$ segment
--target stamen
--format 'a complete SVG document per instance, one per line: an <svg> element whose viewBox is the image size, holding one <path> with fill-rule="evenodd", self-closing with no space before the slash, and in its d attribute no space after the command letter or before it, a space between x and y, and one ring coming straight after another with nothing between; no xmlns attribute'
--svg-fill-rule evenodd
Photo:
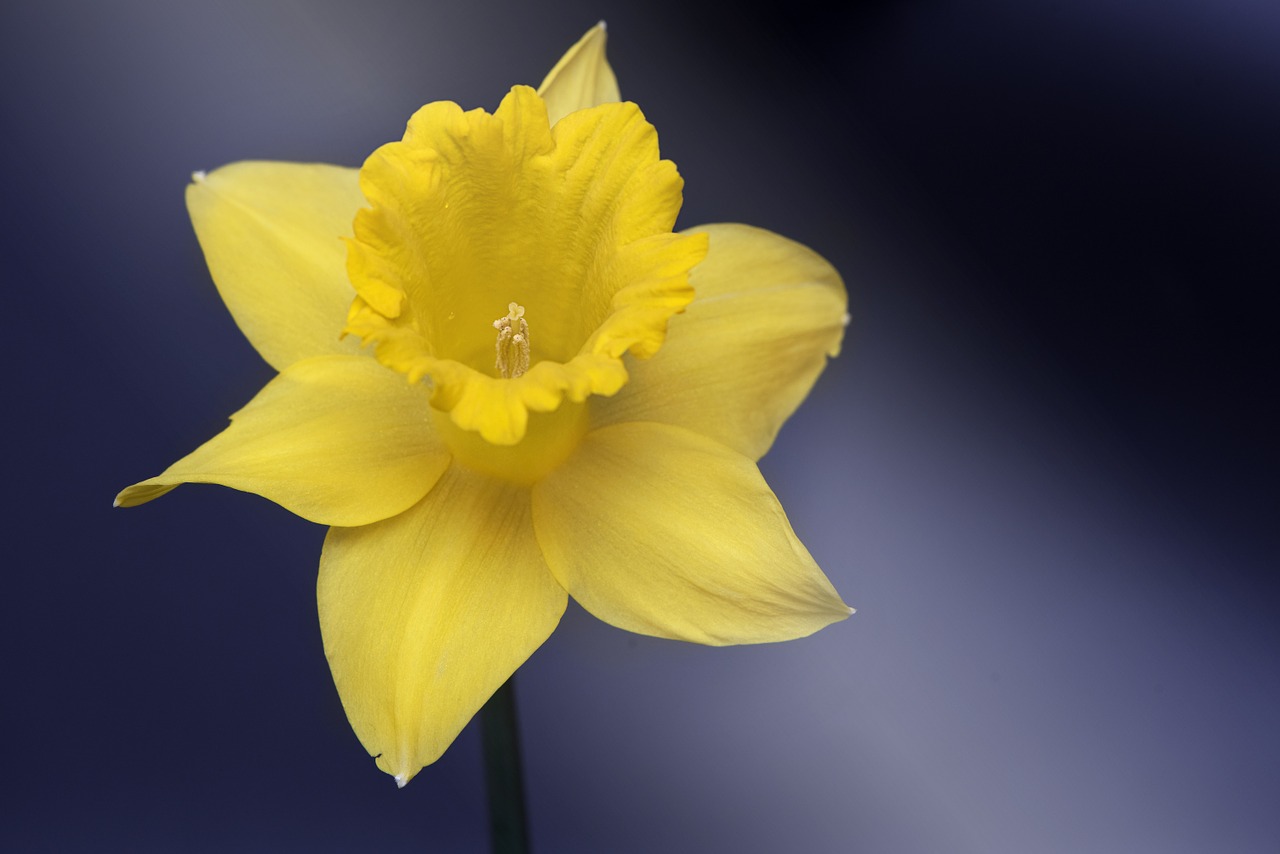
<svg viewBox="0 0 1280 854"><path fill-rule="evenodd" d="M507 316L494 321L493 325L498 331L496 346L496 368L502 378L518 378L529 369L530 359L529 325L524 319L525 309L515 302L510 302Z"/></svg>

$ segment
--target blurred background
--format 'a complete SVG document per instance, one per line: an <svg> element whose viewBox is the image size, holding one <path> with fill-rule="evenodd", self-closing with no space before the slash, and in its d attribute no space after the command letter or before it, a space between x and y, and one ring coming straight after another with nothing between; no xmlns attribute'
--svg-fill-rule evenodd
<svg viewBox="0 0 1280 854"><path fill-rule="evenodd" d="M187 487L140 510L111 510L118 489L158 471L218 431L273 373L238 333L211 284L182 203L189 173L245 158L358 164L427 100L493 108L511 84L537 84L562 51L602 17L624 96L640 103L687 181L683 224L741 220L810 244L844 273L854 314L845 348L761 465L809 548L858 615L801 642L718 650L630 635L597 622L575 606L518 677L533 844L537 852L1269 852L1280 850L1278 431L1274 291L1280 280L1280 7L1265 0L857 2L835 17L810 0L789 0L763 12L690 0L497 2L72 2L17 0L0 10L0 283L20 312L6 333L7 549L0 617L5 672L0 848L7 851L482 851L488 843L480 748L475 726L403 791L374 767L347 726L321 650L313 589L323 531L258 498L215 487Z"/></svg>

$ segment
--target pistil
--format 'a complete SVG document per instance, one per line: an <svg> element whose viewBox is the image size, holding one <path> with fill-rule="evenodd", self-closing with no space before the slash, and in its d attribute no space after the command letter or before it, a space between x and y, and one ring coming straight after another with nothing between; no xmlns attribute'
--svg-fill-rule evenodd
<svg viewBox="0 0 1280 854"><path fill-rule="evenodd" d="M498 331L496 346L496 368L502 378L516 378L522 376L529 368L530 358L529 326L524 318L525 308L515 302L510 302L507 316L494 321L493 325Z"/></svg>

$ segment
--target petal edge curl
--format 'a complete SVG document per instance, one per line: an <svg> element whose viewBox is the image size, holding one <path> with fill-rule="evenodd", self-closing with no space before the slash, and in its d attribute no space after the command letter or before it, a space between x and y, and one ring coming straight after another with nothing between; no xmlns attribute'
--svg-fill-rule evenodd
<svg viewBox="0 0 1280 854"><path fill-rule="evenodd" d="M400 513L426 495L451 460L434 433L425 394L367 356L323 356L296 362L267 384L251 402L233 416L229 427L157 476L124 489L116 498L116 506L135 506L156 498L183 483L214 483L258 494L313 522L330 525L365 525Z"/></svg>

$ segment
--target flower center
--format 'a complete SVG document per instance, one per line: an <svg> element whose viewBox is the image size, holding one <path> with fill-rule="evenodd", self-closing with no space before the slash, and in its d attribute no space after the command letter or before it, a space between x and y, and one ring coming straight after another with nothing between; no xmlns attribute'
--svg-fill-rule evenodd
<svg viewBox="0 0 1280 854"><path fill-rule="evenodd" d="M576 449L589 426L589 408L587 404L566 401L554 412L530 412L524 437L516 445L496 445L484 439L479 433L459 427L451 418L449 413L432 408L433 425L458 463L470 469L505 481L531 486L560 466Z"/></svg>
<svg viewBox="0 0 1280 854"><path fill-rule="evenodd" d="M530 358L529 325L524 318L525 308L515 302L510 302L507 316L494 321L493 325L498 331L496 346L496 367L501 377L509 379L521 377L529 368Z"/></svg>
<svg viewBox="0 0 1280 854"><path fill-rule="evenodd" d="M531 434L554 422L573 436L588 397L614 395L628 380L624 357L649 358L663 345L669 320L694 298L687 274L707 254L707 235L673 233L683 185L674 164L660 158L656 133L633 104L611 103L572 112L550 127L546 105L531 88L514 87L493 115L444 102L426 105L411 118L403 140L379 147L360 170L360 186L370 206L357 212L348 244L347 273L356 292L344 331L375 347L376 359L415 382L426 379L432 405L466 440L554 458L561 452L558 440L543 448ZM476 463L476 468L520 469L519 479L543 464ZM536 317L540 335L534 351L525 307ZM509 303L506 316L492 321L494 307ZM554 415L562 407L574 407L576 414Z"/></svg>

